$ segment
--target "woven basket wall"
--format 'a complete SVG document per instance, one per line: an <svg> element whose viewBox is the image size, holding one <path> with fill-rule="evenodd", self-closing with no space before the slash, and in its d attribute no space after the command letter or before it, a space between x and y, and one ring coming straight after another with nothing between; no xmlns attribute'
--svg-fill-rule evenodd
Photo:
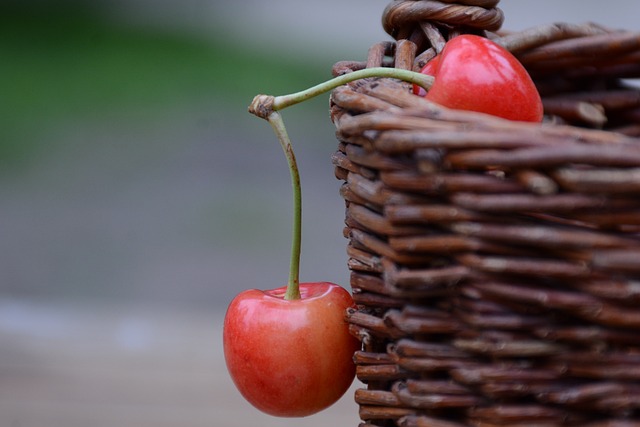
<svg viewBox="0 0 640 427"><path fill-rule="evenodd" d="M418 70L452 37L464 32L488 36L512 51L530 72L543 98L546 115L543 125L511 122L475 113L447 110L412 94L410 85L388 79L363 80L335 90L332 95L332 115L340 146L333 159L346 203L346 227L351 285L359 308L349 313L350 330L363 341L363 351L356 353L357 376L367 387L355 392L364 426L640 426L640 137L640 92L625 79L640 77L640 34L590 25L555 24L517 33L499 31L503 18L495 0L466 2L393 1L384 12L382 25L397 41L373 45L366 62L340 62L333 67L336 75L367 67L384 66Z"/></svg>

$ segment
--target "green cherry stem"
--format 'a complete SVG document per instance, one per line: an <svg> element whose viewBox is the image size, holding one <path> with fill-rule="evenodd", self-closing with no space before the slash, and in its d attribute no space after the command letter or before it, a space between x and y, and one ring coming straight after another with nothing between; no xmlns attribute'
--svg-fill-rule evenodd
<svg viewBox="0 0 640 427"><path fill-rule="evenodd" d="M330 91L340 86L360 79L376 77L393 78L416 84L428 90L434 82L433 77L412 71L383 67L374 67L347 73L302 91L291 94L276 97L264 95L259 95L255 97L249 108L249 112L268 121L273 129L285 154L290 172L293 192L293 215L292 238L289 277L284 299L289 300L300 299L299 280L301 246L302 220L301 188L299 171L293 149L283 120L278 111Z"/></svg>
<svg viewBox="0 0 640 427"><path fill-rule="evenodd" d="M316 96L327 92L345 84L361 79L375 77L380 77L393 78L416 84L428 90L433 83L434 77L415 72L401 69L382 67L373 67L352 72L336 77L330 80L296 93L275 97L272 109L277 111L296 104L303 102Z"/></svg>
<svg viewBox="0 0 640 427"><path fill-rule="evenodd" d="M286 157L290 173L293 193L293 214L292 237L289 278L284 299L289 300L301 299L301 295L299 289L299 277L301 246L302 222L302 212L301 187L299 171L293 149L285 126L281 116L277 111L273 111L268 117L268 121L276 134Z"/></svg>
<svg viewBox="0 0 640 427"><path fill-rule="evenodd" d="M305 101L334 89L345 84L358 80L366 78L378 77L393 78L416 84L428 90L434 82L434 78L431 76L412 71L400 69L384 67L373 67L347 73L304 90L294 93L275 97L266 95L257 95L253 100L249 107L249 112L261 118L268 120L269 115L273 112L282 110L288 107Z"/></svg>

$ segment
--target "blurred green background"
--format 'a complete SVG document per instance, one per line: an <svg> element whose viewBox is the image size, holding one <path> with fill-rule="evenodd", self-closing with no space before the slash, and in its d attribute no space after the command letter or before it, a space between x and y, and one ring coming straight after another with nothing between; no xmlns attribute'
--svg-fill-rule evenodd
<svg viewBox="0 0 640 427"><path fill-rule="evenodd" d="M370 44L386 39L379 22L387 0L295 2L289 0L229 2L213 0L17 0L0 2L0 425L13 427L144 426L357 425L357 410L349 394L334 408L302 421L273 419L256 412L240 398L226 374L221 348L221 320L229 300L244 288L273 288L286 282L289 258L291 195L287 167L270 125L245 111L256 93L279 95L299 90L329 78L332 64L341 59L364 59ZM328 95L283 112L300 164L304 194L302 280L329 280L348 286L342 205L329 156L337 147L328 113ZM504 0L505 28L516 30L551 21L592 22L639 31L640 2L617 0L606 8L596 0L546 1Z"/></svg>

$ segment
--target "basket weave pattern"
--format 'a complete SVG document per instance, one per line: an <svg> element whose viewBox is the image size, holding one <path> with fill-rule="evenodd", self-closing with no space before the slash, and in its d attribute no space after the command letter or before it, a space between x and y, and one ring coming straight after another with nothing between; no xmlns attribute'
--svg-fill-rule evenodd
<svg viewBox="0 0 640 427"><path fill-rule="evenodd" d="M529 70L542 96L547 114L544 125L511 122L477 113L447 110L410 93L410 85L388 79L367 79L333 91L332 116L340 146L333 159L346 203L346 227L351 285L359 308L348 315L351 330L363 343L363 351L356 353L357 375L368 387L355 392L364 426L640 426L640 148L640 92L622 79L640 77L640 34L603 28L597 25L552 24L517 33L500 32L503 16L495 1L438 2L393 0L383 14L383 27L397 40L373 45L365 62L340 62L333 67L336 75L367 67L386 66L417 70L442 49L446 40L463 32L486 35L511 50Z"/></svg>

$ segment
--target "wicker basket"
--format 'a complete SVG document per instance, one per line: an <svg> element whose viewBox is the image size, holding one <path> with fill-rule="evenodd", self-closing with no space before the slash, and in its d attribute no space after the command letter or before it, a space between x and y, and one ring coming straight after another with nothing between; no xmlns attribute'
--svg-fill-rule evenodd
<svg viewBox="0 0 640 427"><path fill-rule="evenodd" d="M351 330L364 344L355 357L358 377L368 387L355 392L364 426L640 426L640 155L640 91L625 84L624 79L640 77L640 34L606 29L597 25L553 24L514 34L498 31L503 18L496 1L399 1L392 1L383 14L383 28L397 40L373 45L366 62L340 62L333 67L336 75L367 67L386 66L417 70L437 53L447 39L464 32L485 35L511 49L527 68L543 96L546 118L542 125L507 121L480 114L444 109L410 93L410 85L389 79L365 79L332 92L332 119L336 125L339 148L333 159L346 203L346 227L351 285L359 308L348 314Z"/></svg>

